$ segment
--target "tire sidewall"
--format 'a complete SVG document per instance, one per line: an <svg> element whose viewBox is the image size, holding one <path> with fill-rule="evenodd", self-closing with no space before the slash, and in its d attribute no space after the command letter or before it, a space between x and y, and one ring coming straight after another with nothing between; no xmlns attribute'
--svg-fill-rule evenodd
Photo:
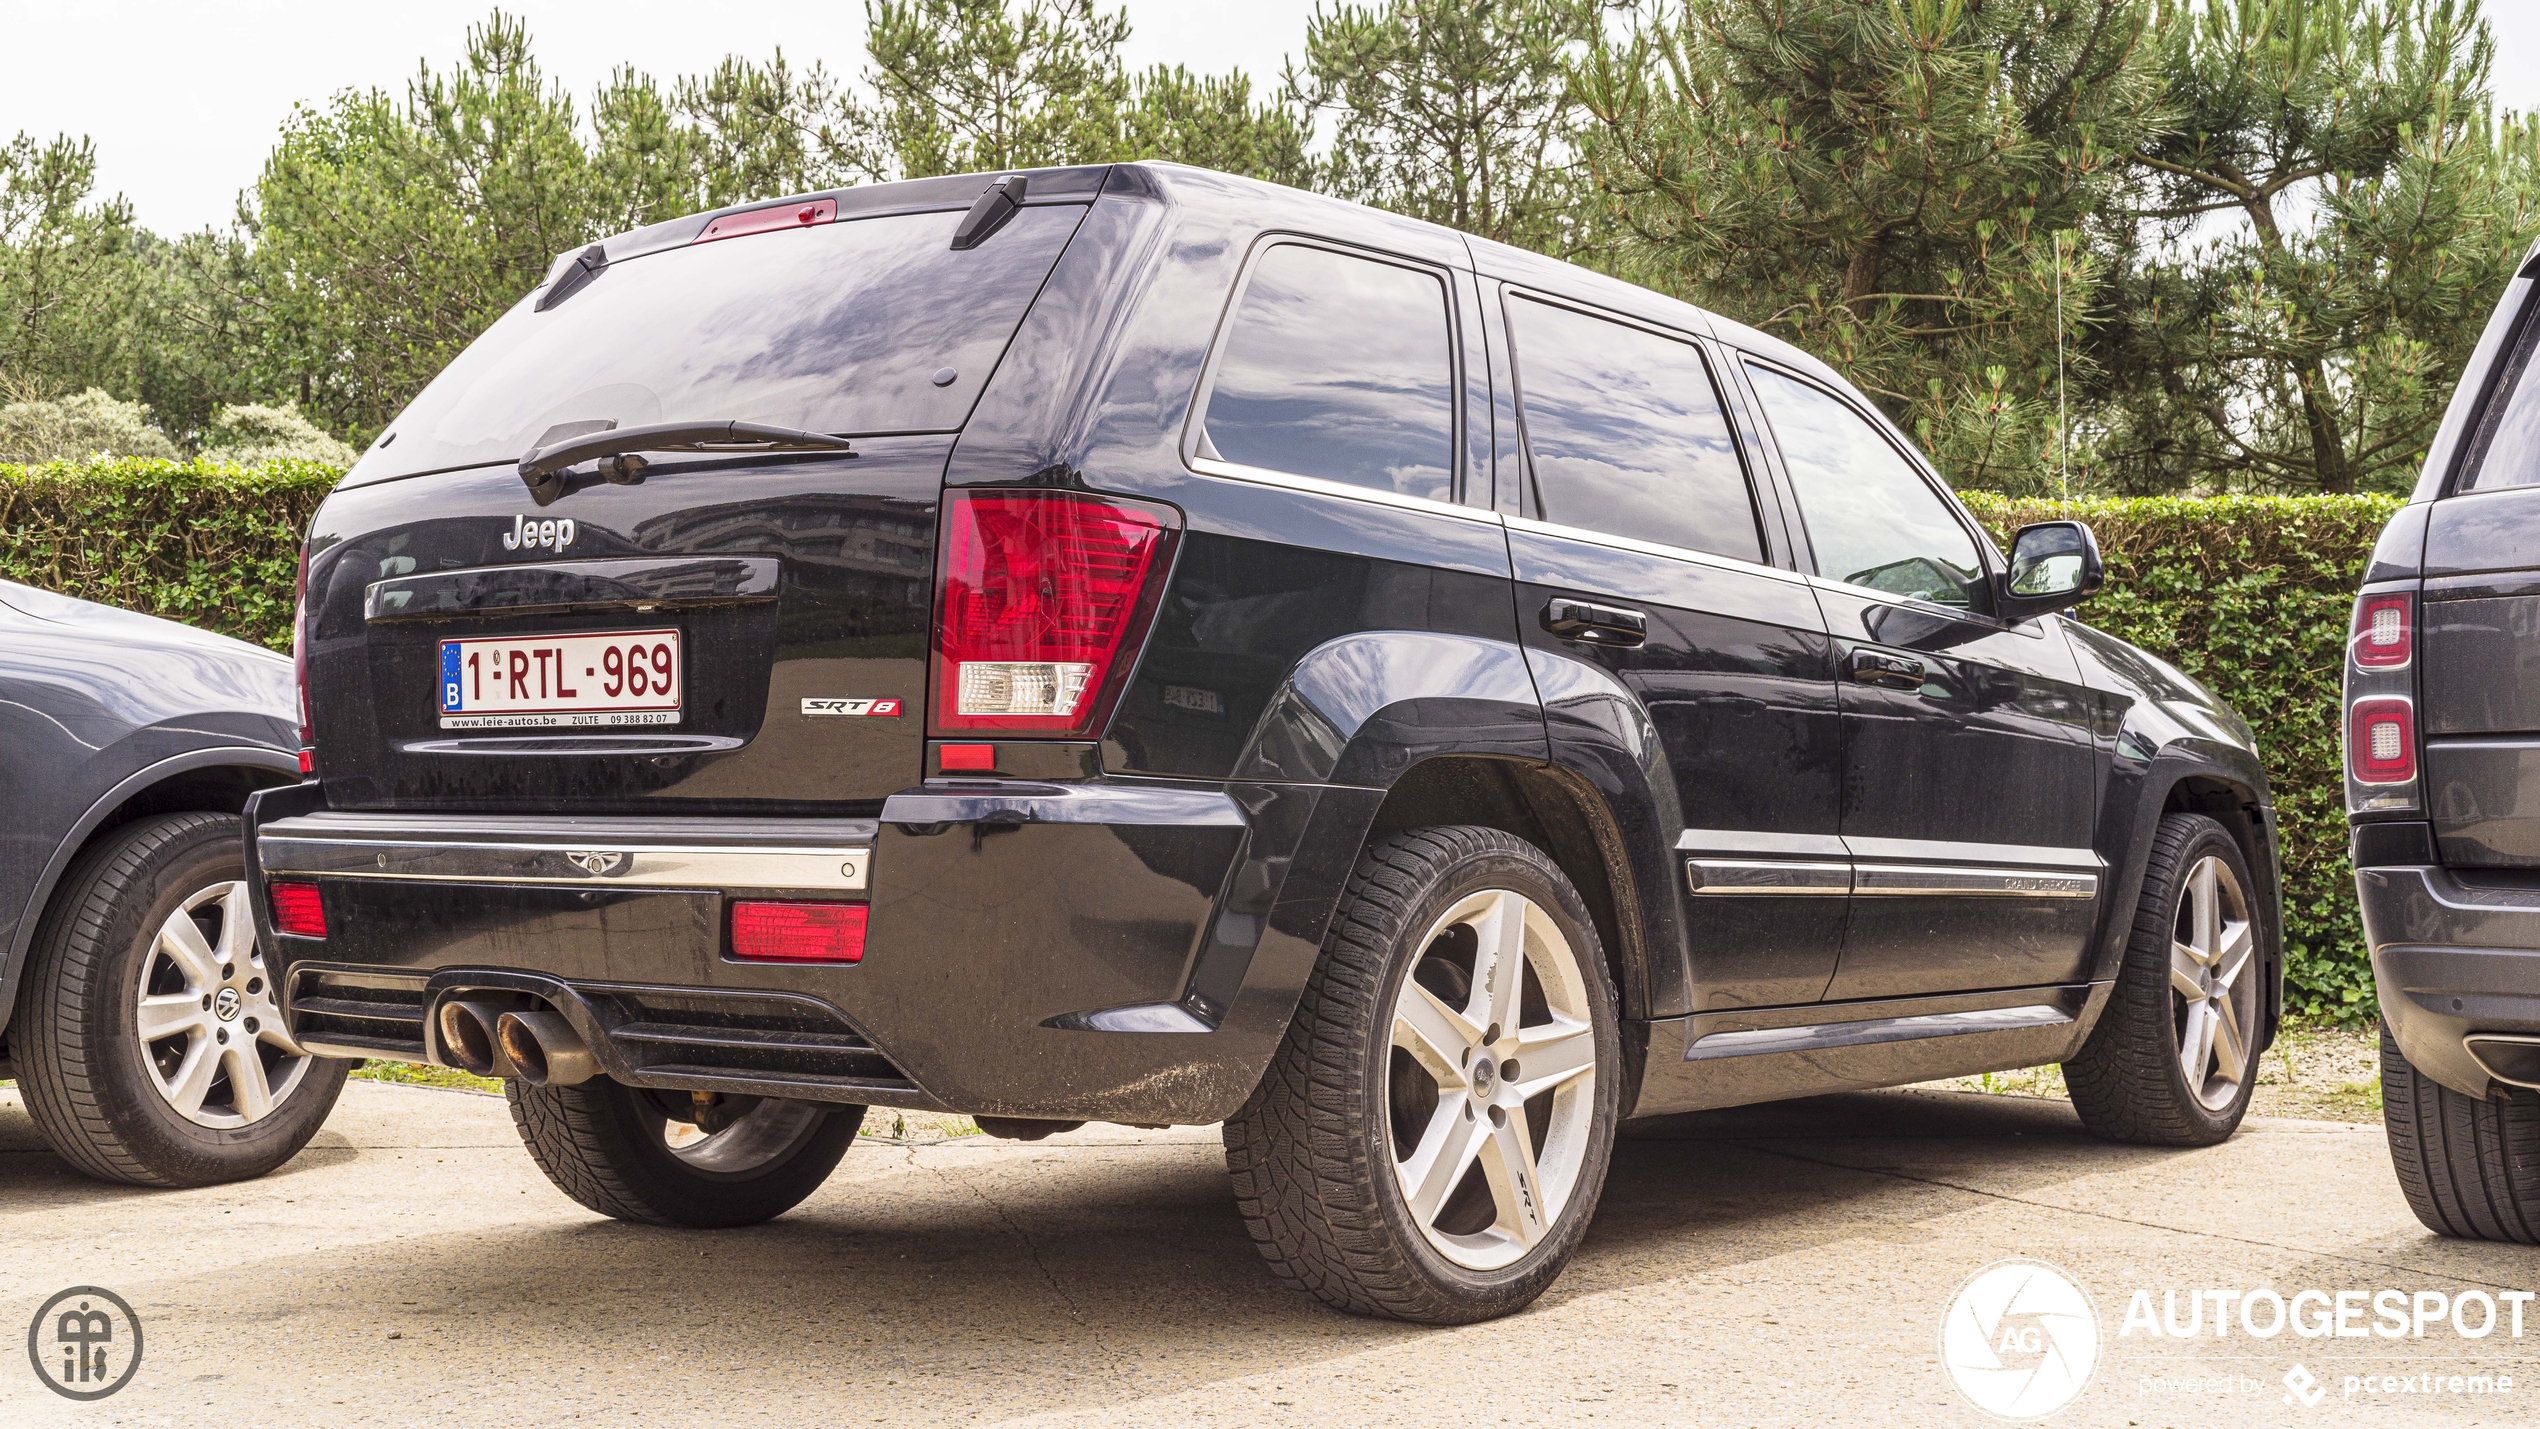
<svg viewBox="0 0 2540 1429"><path fill-rule="evenodd" d="M183 1116L158 1091L137 1030L139 989L160 929L188 899L217 884L246 878L240 822L224 815L189 828L152 850L117 896L104 885L114 857L151 830L133 830L114 840L70 885L69 917L49 930L54 940L65 938L102 893L113 901L94 929L100 953L84 988L65 988L70 960L55 950L46 960L49 985L28 989L34 998L75 998L85 1046L101 1050L78 1058L82 1065L59 1070L89 1078L100 1106L130 1150L172 1182L187 1184L240 1179L263 1174L297 1154L325 1121L351 1067L348 1062L315 1058L292 1091L264 1119L236 1128L205 1127Z"/></svg>
<svg viewBox="0 0 2540 1429"><path fill-rule="evenodd" d="M1602 950L1583 903L1548 859L1505 848L1489 848L1462 856L1424 890L1394 933L1385 975L1373 1007L1361 1061L1361 1147L1376 1203L1393 1237L1430 1283L1477 1304L1527 1303L1561 1272L1595 1213L1614 1145L1623 1076L1618 1004ZM1419 940L1457 901L1490 888L1519 893L1542 908L1559 926L1589 986L1597 1060L1597 1082L1588 1150L1569 1200L1547 1236L1517 1261L1494 1271L1477 1271L1452 1263L1437 1251L1410 1211L1393 1165L1388 1102L1392 1018L1397 999L1424 949Z"/></svg>

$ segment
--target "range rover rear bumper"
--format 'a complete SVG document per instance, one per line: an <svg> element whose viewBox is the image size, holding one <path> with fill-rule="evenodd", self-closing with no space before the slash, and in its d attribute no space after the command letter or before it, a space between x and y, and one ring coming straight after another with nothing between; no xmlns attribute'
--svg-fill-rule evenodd
<svg viewBox="0 0 2540 1429"><path fill-rule="evenodd" d="M1334 900L1380 793L1334 786L936 781L890 798L876 820L416 815L328 811L316 783L266 792L249 808L249 865L262 943L295 1037L328 1054L444 1062L435 1013L454 994L545 1002L575 1024L609 1075L632 1084L1032 1117L1190 1123L1224 1118L1251 1092L1293 1010ZM728 904L739 898L867 902L865 954L853 965L740 962L730 954ZM317 883L328 924L324 940L277 934L264 885L276 879Z"/></svg>
<svg viewBox="0 0 2540 1429"><path fill-rule="evenodd" d="M2357 887L2380 1005L2394 1040L2415 1068L2456 1092L2484 1097L2493 1078L2464 1040L2482 1032L2514 1037L2540 1036L2540 887L2490 886L2439 865L2357 867Z"/></svg>

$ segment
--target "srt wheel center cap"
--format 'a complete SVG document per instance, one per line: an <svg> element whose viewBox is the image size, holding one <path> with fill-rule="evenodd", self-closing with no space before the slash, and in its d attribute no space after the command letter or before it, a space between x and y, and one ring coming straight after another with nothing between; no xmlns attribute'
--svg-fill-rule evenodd
<svg viewBox="0 0 2540 1429"><path fill-rule="evenodd" d="M219 1020L226 1022L235 1020L243 1009L243 1000L236 988L222 988L215 997L213 1009Z"/></svg>

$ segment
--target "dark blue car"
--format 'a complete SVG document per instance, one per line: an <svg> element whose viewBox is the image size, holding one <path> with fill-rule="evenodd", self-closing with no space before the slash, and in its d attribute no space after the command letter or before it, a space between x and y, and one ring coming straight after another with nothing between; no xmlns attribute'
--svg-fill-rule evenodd
<svg viewBox="0 0 2540 1429"><path fill-rule="evenodd" d="M0 1077L13 1076L40 1131L65 1160L99 1178L152 1186L195 1186L262 1175L298 1152L325 1121L351 1063L312 1056L290 1039L248 913L239 814L253 792L300 779L291 660L236 640L105 606L0 581L0 900Z"/></svg>

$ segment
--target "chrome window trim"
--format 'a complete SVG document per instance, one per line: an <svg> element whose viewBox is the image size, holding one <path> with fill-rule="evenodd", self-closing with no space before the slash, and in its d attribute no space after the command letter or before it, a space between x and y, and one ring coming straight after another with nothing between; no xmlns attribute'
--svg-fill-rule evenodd
<svg viewBox="0 0 2540 1429"><path fill-rule="evenodd" d="M1793 570L1718 554L1646 541L1514 515L1502 515L1502 520L1509 530L1573 540L1621 550L1709 566L1731 573L1763 576L1787 582L1804 584L1809 578Z"/></svg>
<svg viewBox="0 0 2540 1429"><path fill-rule="evenodd" d="M1199 475L1235 479L1317 495L1337 497L1446 516L1485 525L1502 525L1504 519L1495 511L1455 503L1230 462L1217 458L1186 456L1185 467Z"/></svg>
<svg viewBox="0 0 2540 1429"><path fill-rule="evenodd" d="M258 860L264 875L541 885L861 891L868 885L871 847L614 845L602 836L581 847L555 843L393 840L282 836L263 832L258 838Z"/></svg>

